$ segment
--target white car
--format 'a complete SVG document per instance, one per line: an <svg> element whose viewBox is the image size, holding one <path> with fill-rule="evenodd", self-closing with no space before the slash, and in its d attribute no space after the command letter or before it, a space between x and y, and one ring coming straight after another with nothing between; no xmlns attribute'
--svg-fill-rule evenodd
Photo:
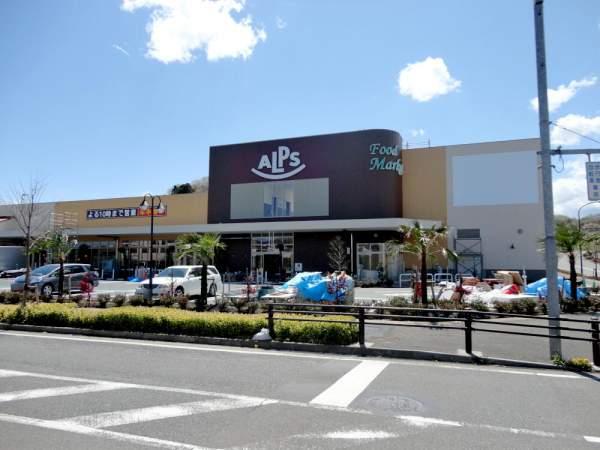
<svg viewBox="0 0 600 450"><path fill-rule="evenodd" d="M202 266L172 266L163 270L153 277L152 286L152 295L176 295L199 296L201 292L201 276ZM208 297L212 297L214 301L218 292L223 292L223 286L220 274L215 266L207 266ZM139 295L146 295L149 288L149 281L147 278L137 287L135 293Z"/></svg>

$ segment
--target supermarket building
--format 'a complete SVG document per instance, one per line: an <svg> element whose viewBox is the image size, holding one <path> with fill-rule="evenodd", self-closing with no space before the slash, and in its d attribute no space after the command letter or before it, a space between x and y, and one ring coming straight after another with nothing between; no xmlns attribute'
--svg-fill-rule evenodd
<svg viewBox="0 0 600 450"><path fill-rule="evenodd" d="M392 255L386 249L386 241L400 238L399 227L419 221L423 226L446 224L450 229L448 245L460 255L459 262L448 265L451 271L485 276L498 269L525 270L532 280L544 274L544 264L537 243L543 232L543 213L538 165L539 138L412 149L404 149L401 136L395 131L380 129L359 131L210 147L209 192L161 196L166 211L155 217L155 260L160 268L176 263L174 242L179 234L211 232L220 233L227 248L218 254L216 263L221 272L253 273L271 280L286 277L297 271L324 271L329 269L328 248L330 240L340 237L347 248L348 269L360 278L372 278L383 272L391 281L415 266L414 258L407 255ZM105 277L127 277L137 267L149 262L149 215L140 208L141 197L129 197L45 203L39 229L48 229L60 220L67 221L78 240L78 248L70 254L71 259L92 264L102 270ZM8 206L0 206L0 245L18 245L22 240Z"/></svg>

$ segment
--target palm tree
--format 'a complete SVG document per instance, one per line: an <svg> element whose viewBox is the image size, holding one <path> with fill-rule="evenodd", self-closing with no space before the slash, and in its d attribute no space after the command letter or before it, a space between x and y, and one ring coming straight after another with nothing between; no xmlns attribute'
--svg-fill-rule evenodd
<svg viewBox="0 0 600 450"><path fill-rule="evenodd" d="M557 249L558 251L567 255L569 260L570 286L570 295L573 300L577 300L577 276L575 258L576 257L575 253L578 249L587 245L592 238L587 236L573 223L565 221L563 222L557 222L555 228L555 237Z"/></svg>
<svg viewBox="0 0 600 450"><path fill-rule="evenodd" d="M418 221L411 226L405 225L401 225L400 232L403 236L402 240L391 240L386 243L390 249L391 253L396 254L403 252L415 255L420 259L421 285L421 298L424 305L428 304L427 285L427 274L428 262L432 261L436 256L441 255L447 258L456 259L458 255L449 249L443 246L447 238L448 230L446 226L437 226L433 225L429 228L423 228Z"/></svg>
<svg viewBox="0 0 600 450"><path fill-rule="evenodd" d="M58 262L60 266L59 269L59 275L58 292L61 297L64 289L64 264L68 255L76 245L76 241L71 239L69 235L63 230L57 229L48 232L44 235L34 242L32 250L34 252L42 250L48 251L52 256L53 261Z"/></svg>
<svg viewBox="0 0 600 450"><path fill-rule="evenodd" d="M221 242L221 235L212 233L206 233L204 234L186 234L179 236L176 242L176 258L182 258L188 256L198 257L202 263L201 278L201 290L200 299L196 304L196 309L200 310L201 305L207 304L208 284L208 274L207 265L213 262L217 250L221 250L226 248L225 244Z"/></svg>

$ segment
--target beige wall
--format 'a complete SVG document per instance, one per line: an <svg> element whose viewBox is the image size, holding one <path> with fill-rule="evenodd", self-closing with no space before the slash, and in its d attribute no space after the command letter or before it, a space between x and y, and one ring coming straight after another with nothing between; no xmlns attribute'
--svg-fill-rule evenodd
<svg viewBox="0 0 600 450"><path fill-rule="evenodd" d="M118 218L104 219L87 219L87 210L94 209L133 207L138 207L141 201L141 196L135 197L59 202L55 203L55 210L58 214L67 212L76 215L78 224L74 227L79 229L90 228L134 227L144 226L149 223L149 217ZM207 224L207 211L208 197L207 193L197 194L164 195L160 197L167 209L167 216L155 217L155 226L202 224Z"/></svg>
<svg viewBox="0 0 600 450"><path fill-rule="evenodd" d="M539 251L538 239L543 236L543 210L540 175L535 162L535 154L540 148L539 139L524 139L519 140L474 144L447 146L448 186L447 190L448 214L448 224L453 232L459 228L478 228L481 232L483 263L484 269L490 270L505 269L513 269L544 270L544 263L542 255ZM475 204L467 206L458 206L453 195L453 158L470 155L495 155L516 152L529 152L534 158L534 164L528 168L527 176L532 177L534 189L528 192L523 192L522 198L527 200L521 203L518 198L509 204L503 204L501 201L490 199L489 204ZM505 177L505 187L520 182L515 176L514 171L484 166L475 171L484 175L490 171L501 170ZM472 188L475 192L485 181L479 182L474 175L473 180L465 180L472 183ZM502 185L495 188L501 194Z"/></svg>
<svg viewBox="0 0 600 450"><path fill-rule="evenodd" d="M434 148L402 150L402 155L404 166L402 193L403 201L403 217L408 218L438 220L447 222L446 193L447 186L446 173L446 152L445 147L434 147Z"/></svg>

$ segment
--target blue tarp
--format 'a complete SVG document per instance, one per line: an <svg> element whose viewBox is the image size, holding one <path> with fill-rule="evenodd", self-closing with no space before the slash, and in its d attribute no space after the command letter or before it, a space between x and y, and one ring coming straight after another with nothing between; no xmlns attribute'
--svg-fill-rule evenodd
<svg viewBox="0 0 600 450"><path fill-rule="evenodd" d="M527 285L525 291L528 294L537 295L543 297L547 296L547 278L543 278ZM558 275L557 279L559 291L562 291L564 298L570 298L571 288L571 284L569 280ZM585 291L580 288L577 288L577 298L580 299L587 297Z"/></svg>
<svg viewBox="0 0 600 450"><path fill-rule="evenodd" d="M332 280L321 276L321 272L300 272L281 286L285 289L292 287L296 287L300 296L307 300L320 302L321 301L332 301L336 300L336 294L335 285L332 285ZM346 275L344 286L338 286L337 293L338 299L343 298L348 290L352 289L353 283L350 277Z"/></svg>

